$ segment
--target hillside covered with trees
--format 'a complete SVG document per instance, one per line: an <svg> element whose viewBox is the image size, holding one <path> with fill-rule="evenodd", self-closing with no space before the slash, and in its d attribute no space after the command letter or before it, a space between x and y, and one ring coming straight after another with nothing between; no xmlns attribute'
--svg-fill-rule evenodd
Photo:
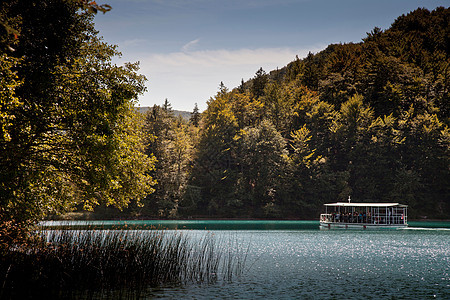
<svg viewBox="0 0 450 300"><path fill-rule="evenodd" d="M94 28L93 13L109 9L84 0L25 1L15 0L0 4L0 225L0 246L11 244L39 220L74 210L94 210L93 218L228 218L316 219L324 203L346 200L350 195L355 202L400 202L409 205L409 217L448 218L450 212L449 127L449 89L450 9L441 7L431 11L421 8L400 17L386 30L375 28L359 43L336 44L303 59L297 58L285 67L266 73L261 67L254 77L231 90L221 83L216 95L209 100L207 109L201 114L196 105L188 118L175 113L168 100L141 113L135 108L137 96L145 91L145 78L138 74L138 64L114 65L110 60L119 54L115 47L104 43Z"/></svg>
<svg viewBox="0 0 450 300"><path fill-rule="evenodd" d="M359 43L335 44L316 54L311 53L304 59L296 59L284 68L267 73L261 68L252 79L231 90L221 84L218 93L208 101L208 108L202 113L194 112L189 123L174 117L167 102L162 106L156 106L146 114L145 123L148 155L154 154L158 161L152 175L157 181L156 192L145 199L143 208L131 208L136 216L151 216L175 218L199 217L232 218L316 218L324 203L346 200L350 195L355 202L398 202L410 205L410 217L447 218L450 211L449 136L449 89L450 9L441 7L431 11L419 9L397 18L388 30L375 28Z"/></svg>

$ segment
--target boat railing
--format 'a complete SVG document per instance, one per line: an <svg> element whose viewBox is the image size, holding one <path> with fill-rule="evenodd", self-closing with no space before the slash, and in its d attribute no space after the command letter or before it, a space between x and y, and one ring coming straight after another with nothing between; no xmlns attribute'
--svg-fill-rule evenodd
<svg viewBox="0 0 450 300"><path fill-rule="evenodd" d="M396 214L388 216L383 216L358 215L336 214L320 214L320 221L326 223L340 223L363 224L393 224L393 225L397 224L401 225L402 224L407 224L406 219L403 214Z"/></svg>
<svg viewBox="0 0 450 300"><path fill-rule="evenodd" d="M332 214L321 214L320 216L320 220L321 222L325 222L329 223L333 222Z"/></svg>

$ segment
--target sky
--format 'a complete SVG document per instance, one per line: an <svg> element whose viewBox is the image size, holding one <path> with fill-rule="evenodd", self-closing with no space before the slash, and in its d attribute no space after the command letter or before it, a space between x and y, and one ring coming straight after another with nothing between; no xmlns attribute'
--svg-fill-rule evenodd
<svg viewBox="0 0 450 300"><path fill-rule="evenodd" d="M200 111L206 110L208 100L216 95L221 81L230 89L237 87L242 79L247 80L253 77L258 69L262 67L267 72L284 67L298 56L303 59L309 52L316 53L326 48L329 44L338 43L360 42L374 27L388 29L397 17L421 7L432 10L439 6L448 7L449 0L264 0L97 0L98 4L109 4L113 9L105 14L99 13L94 20L97 29L106 42L117 45L122 57L113 61L119 65L128 62L140 62L140 73L147 77L147 92L139 97L139 106L162 105L167 98L175 110L192 111L196 102Z"/></svg>

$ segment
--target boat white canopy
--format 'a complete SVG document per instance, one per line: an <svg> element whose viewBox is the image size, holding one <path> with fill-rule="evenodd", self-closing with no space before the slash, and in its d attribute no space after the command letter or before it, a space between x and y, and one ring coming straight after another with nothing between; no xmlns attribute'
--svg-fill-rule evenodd
<svg viewBox="0 0 450 300"><path fill-rule="evenodd" d="M396 203L355 203L341 202L338 202L334 203L324 204L325 206L344 207L408 207L407 205Z"/></svg>

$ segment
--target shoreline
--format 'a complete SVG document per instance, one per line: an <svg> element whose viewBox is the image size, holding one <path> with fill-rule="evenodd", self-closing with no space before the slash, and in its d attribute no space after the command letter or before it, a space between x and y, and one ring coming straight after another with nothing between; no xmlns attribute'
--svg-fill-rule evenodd
<svg viewBox="0 0 450 300"><path fill-rule="evenodd" d="M160 218L148 216L143 217L131 218L122 218L118 217L112 218L93 218L89 216L89 212L87 212L88 216L86 218L86 213L79 213L84 216L79 215L71 216L71 213L59 217L53 218L47 218L42 221L319 221L318 218L305 219L291 218L286 218L282 219L276 218L229 218L220 217L200 216L182 218ZM439 219L417 218L415 219L408 219L408 221L415 222L450 222L450 219Z"/></svg>

